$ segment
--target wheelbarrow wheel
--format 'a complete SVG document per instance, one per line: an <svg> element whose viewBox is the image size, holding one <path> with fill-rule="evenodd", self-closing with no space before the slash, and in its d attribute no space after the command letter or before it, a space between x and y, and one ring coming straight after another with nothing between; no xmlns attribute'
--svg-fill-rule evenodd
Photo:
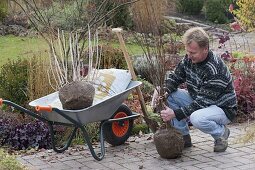
<svg viewBox="0 0 255 170"><path fill-rule="evenodd" d="M129 137L131 133L133 125L134 120L132 119L126 119L128 120L117 121L109 123L106 124L103 131L104 131L105 141L114 146L117 146L123 144ZM132 115L132 112L126 105L122 104L114 114L111 118L113 119L120 118Z"/></svg>

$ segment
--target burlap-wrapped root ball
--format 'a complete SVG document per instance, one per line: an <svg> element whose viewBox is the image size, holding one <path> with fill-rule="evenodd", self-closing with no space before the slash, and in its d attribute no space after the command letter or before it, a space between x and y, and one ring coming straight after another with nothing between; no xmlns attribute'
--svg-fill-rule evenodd
<svg viewBox="0 0 255 170"><path fill-rule="evenodd" d="M95 89L93 85L88 82L82 81L74 81L62 87L59 91L59 98L62 104L63 108L63 109L72 110L77 110L86 108L92 105L95 93Z"/></svg>
<svg viewBox="0 0 255 170"><path fill-rule="evenodd" d="M159 155L163 158L170 159L174 159L180 156L181 156L184 145L183 137L181 133L172 127L168 128L166 128L157 130L155 134L154 135L154 142L156 146L156 149Z"/></svg>

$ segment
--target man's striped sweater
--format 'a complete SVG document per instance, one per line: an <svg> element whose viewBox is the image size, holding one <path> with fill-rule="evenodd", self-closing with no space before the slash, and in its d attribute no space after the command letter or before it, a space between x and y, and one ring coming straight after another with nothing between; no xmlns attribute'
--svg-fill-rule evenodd
<svg viewBox="0 0 255 170"><path fill-rule="evenodd" d="M231 75L227 67L220 57L216 55L210 50L207 57L203 62L194 64L186 55L176 67L174 72L169 74L169 76L166 81L166 87L169 93L177 90L178 86L186 81L188 91L191 96L194 100L190 105L174 110L177 120L180 120L189 116L195 111L204 108L208 107L212 105L216 105L224 110L225 113L229 120L233 120L236 114L237 106L237 101L235 91L233 85L233 80Z"/></svg>

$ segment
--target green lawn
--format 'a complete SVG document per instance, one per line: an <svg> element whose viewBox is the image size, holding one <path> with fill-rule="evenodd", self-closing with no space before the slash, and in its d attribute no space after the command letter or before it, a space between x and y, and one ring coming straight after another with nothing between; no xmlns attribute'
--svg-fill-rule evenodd
<svg viewBox="0 0 255 170"><path fill-rule="evenodd" d="M19 57L24 58L22 57L27 57L35 55L39 55L41 53L46 53L46 51L48 47L46 43L43 39L37 38L24 37L6 36L0 36L0 66L7 62L8 58L11 59L16 59Z"/></svg>
<svg viewBox="0 0 255 170"><path fill-rule="evenodd" d="M126 44L126 47L128 51L130 56L132 55L136 55L143 54L143 50L142 49L139 45L135 44ZM119 47L119 43L113 43L111 44L115 47Z"/></svg>
<svg viewBox="0 0 255 170"><path fill-rule="evenodd" d="M16 59L20 57L22 58L25 57L30 57L35 55L39 55L41 54L47 56L48 45L47 44L42 38L20 37L10 36L0 36L0 66L7 62L9 58L10 59ZM142 50L138 45L134 44L127 44L127 48L129 52L130 55L143 54ZM120 45L117 43L112 43L114 47L118 47Z"/></svg>

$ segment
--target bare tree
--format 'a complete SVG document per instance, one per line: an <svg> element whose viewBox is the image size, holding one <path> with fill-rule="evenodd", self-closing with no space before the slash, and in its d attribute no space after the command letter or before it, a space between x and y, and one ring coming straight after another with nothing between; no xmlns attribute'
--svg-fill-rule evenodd
<svg viewBox="0 0 255 170"><path fill-rule="evenodd" d="M155 87L161 87L160 96L164 97L164 87L163 89L165 79L166 69L166 65L165 65L167 57L167 52L164 47L162 27L165 11L166 13L166 7L167 1L165 0L156 1L150 0L141 0L141 1L134 3L132 7L135 25L137 31L141 33L135 38L142 48L144 52L145 63L147 66L149 71L147 76L149 77Z"/></svg>
<svg viewBox="0 0 255 170"><path fill-rule="evenodd" d="M92 63L94 52L95 52L97 57L99 56L98 39L95 37L97 28L104 23L106 18L114 13L114 11L121 6L133 3L133 1L128 1L121 3L111 10L105 13L107 6L107 2L110 0L103 0L97 7L93 7L93 1L89 0L74 0L67 3L68 5L72 5L75 7L71 13L65 10L65 3L61 3L63 10L61 14L66 18L73 18L74 20L72 26L67 29L62 31L55 22L56 17L61 17L58 10L61 10L54 5L54 2L60 2L60 0L52 0L52 5L43 5L34 0L10 0L18 5L27 16L30 22L36 30L47 43L49 45L52 67L58 87L58 88L71 81L79 80L80 69L82 66L80 61L82 57L86 55L84 51L89 51L88 56L89 71L92 70ZM98 62L96 58L95 62ZM67 64L71 62L71 65ZM71 71L67 70L71 68Z"/></svg>
<svg viewBox="0 0 255 170"><path fill-rule="evenodd" d="M159 95L159 99L157 104L158 112L164 109L167 104L166 101L165 91L166 91L164 87L166 71L166 62L169 56L164 46L165 44L163 40L164 32L162 28L164 18L164 14L167 1L165 0L160 0L156 1L150 0L141 0L133 5L133 14L135 17L135 22L136 28L140 33L137 39L144 51L144 63L148 68L147 76L149 77L156 90L157 90ZM161 157L166 158L175 158L181 155L182 150L184 145L181 133L172 127L168 121L164 124L153 124L157 130L154 135L154 142L158 153ZM153 122L153 118L149 118L152 122ZM156 114L151 114L155 117ZM156 117L161 119L160 116ZM156 122L158 119L154 119ZM171 41L171 38L168 40Z"/></svg>

